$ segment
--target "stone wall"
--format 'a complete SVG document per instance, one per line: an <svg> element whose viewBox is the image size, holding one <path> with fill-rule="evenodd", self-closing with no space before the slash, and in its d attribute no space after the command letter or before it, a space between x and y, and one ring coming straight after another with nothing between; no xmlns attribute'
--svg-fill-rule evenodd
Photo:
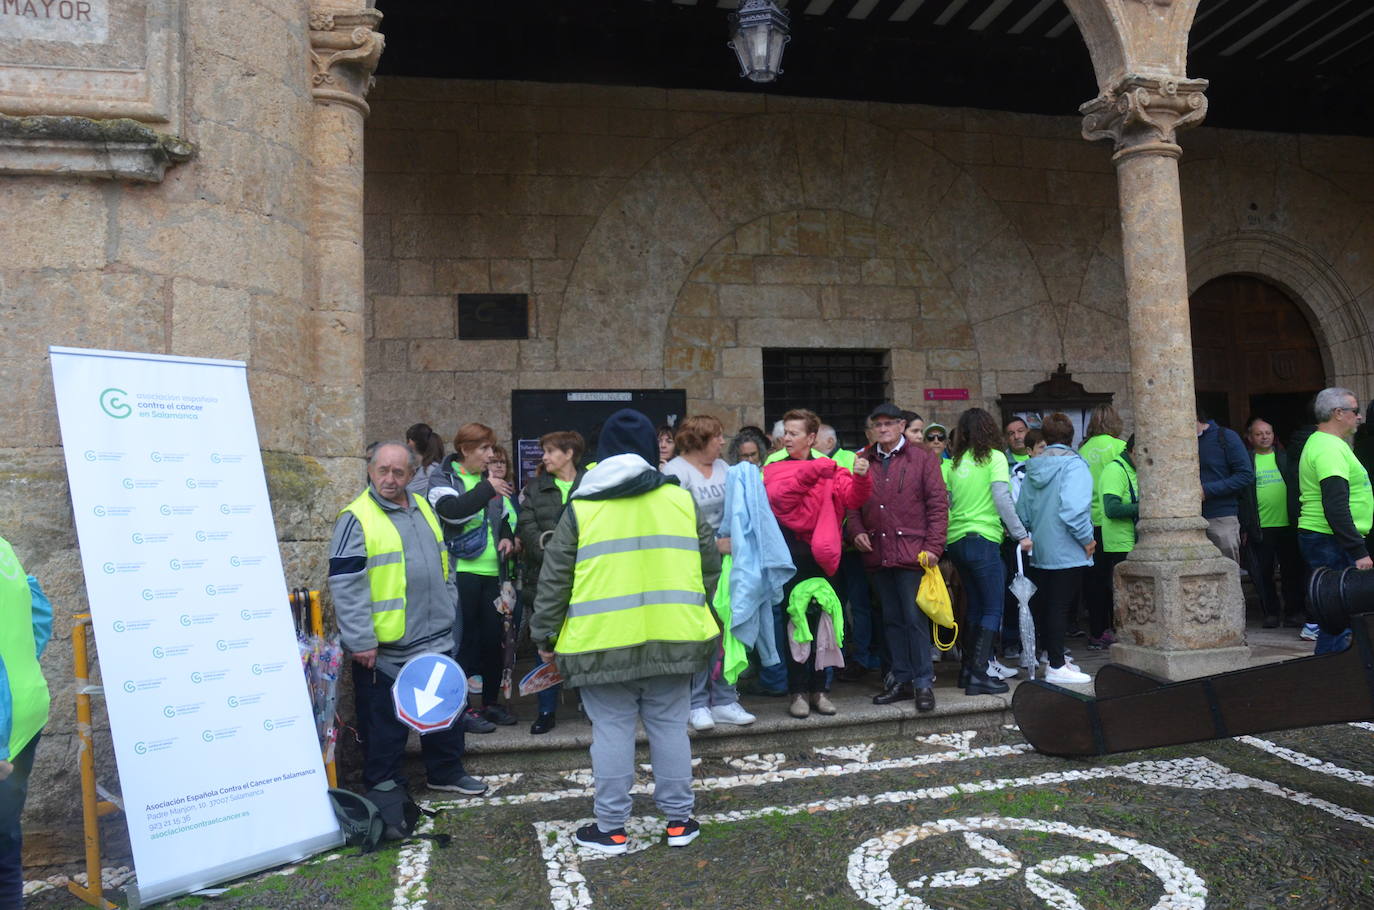
<svg viewBox="0 0 1374 910"><path fill-rule="evenodd" d="M448 435L464 420L482 420L509 436L509 392L515 388L685 387L690 409L719 414L729 429L763 421L761 348L808 346L891 348L893 394L898 401L948 423L965 404L924 406L924 387L968 387L972 403L991 407L1001 393L1027 391L1063 361L1091 391L1111 391L1131 423L1115 175L1108 147L1081 140L1079 118L645 88L382 78L371 96L374 112L367 131L366 252L368 259L367 425L369 438L392 436L421 419ZM1367 361L1373 142L1340 138L1261 135L1203 129L1186 135L1183 171L1189 242L1209 268L1264 275L1284 286L1311 315L1334 375L1364 389ZM458 341L454 293L484 291L529 292L532 331L528 341ZM1300 248L1304 268L1284 267ZM1313 300L1313 284L1327 288L1325 300Z"/></svg>
<svg viewBox="0 0 1374 910"><path fill-rule="evenodd" d="M353 397L354 428L348 435L316 433L311 384L315 352L310 264L311 200L310 130L312 106L308 70L307 3L300 3L186 4L183 37L186 63L180 133L198 147L195 159L170 169L161 184L30 176L0 177L0 311L5 329L0 338L0 376L10 391L4 448L0 450L0 531L12 542L27 570L42 580L56 608L55 636L43 662L53 692L52 713L38 756L26 814L26 860L37 865L77 860L82 851L69 620L86 606L47 355L49 344L246 360L289 584L321 585L332 514L358 482L362 403ZM97 708L97 750L101 781L118 790L103 709ZM118 858L124 824L118 815L103 826Z"/></svg>

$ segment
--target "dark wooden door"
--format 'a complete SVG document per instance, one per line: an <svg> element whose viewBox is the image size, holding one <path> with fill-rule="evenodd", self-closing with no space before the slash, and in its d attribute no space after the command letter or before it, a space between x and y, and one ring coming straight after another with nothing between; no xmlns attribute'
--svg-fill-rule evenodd
<svg viewBox="0 0 1374 910"><path fill-rule="evenodd" d="M1285 441L1293 429L1311 419L1304 414L1308 399L1327 384L1318 342L1304 313L1282 290L1256 277L1231 274L1210 281L1191 295L1190 309L1195 383L1199 397L1215 421L1241 432L1251 415L1263 416L1274 424L1280 439Z"/></svg>

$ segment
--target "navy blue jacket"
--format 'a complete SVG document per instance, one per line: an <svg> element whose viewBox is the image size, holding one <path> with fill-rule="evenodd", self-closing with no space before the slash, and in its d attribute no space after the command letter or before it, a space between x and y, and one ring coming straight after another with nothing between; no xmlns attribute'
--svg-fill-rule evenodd
<svg viewBox="0 0 1374 910"><path fill-rule="evenodd" d="M1255 482L1251 459L1238 434L1227 428L1218 426L1214 421L1209 421L1207 428L1198 438L1199 470L1203 493L1202 516L1207 519L1238 515L1238 496Z"/></svg>

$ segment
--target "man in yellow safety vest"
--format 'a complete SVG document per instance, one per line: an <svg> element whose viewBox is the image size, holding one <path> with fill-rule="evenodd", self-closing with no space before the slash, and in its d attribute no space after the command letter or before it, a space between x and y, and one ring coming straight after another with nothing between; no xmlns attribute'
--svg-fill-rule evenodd
<svg viewBox="0 0 1374 910"><path fill-rule="evenodd" d="M574 837L581 846L613 855L627 852L625 823L631 813L636 723L641 720L650 742L656 804L666 816L668 846L687 846L700 832L693 813L691 751L688 730L691 674L706 668L715 653L719 630L709 605L721 568L713 529L698 513L692 495L657 470L658 452L654 424L638 411L623 409L607 419L600 435L596 466L586 472L546 547L531 622L531 635L545 661L555 661L567 684L578 687L593 730L591 757L594 776L596 821L579 829Z"/></svg>
<svg viewBox="0 0 1374 910"><path fill-rule="evenodd" d="M368 463L369 487L339 513L330 547L329 582L344 648L351 653L357 721L364 748L363 778L366 789L391 779L404 784L400 768L409 729L396 717L392 693L396 675L409 659L425 652L451 654L456 646L457 593L437 519L427 501L406 490L419 460L403 443L383 443L375 448ZM461 720L450 729L428 733L420 738L429 788L480 796L487 785L467 774L463 767L464 735Z"/></svg>

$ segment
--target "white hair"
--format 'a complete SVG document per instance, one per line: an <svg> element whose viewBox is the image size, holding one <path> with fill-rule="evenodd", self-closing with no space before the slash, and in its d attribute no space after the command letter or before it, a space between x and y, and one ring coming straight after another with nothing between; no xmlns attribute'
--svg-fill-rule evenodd
<svg viewBox="0 0 1374 910"><path fill-rule="evenodd" d="M375 465L379 454L386 447L398 447L407 453L409 467L412 474L419 469L421 459L419 454L409 447L406 443L394 440L385 440L372 445L367 462L369 468Z"/></svg>
<svg viewBox="0 0 1374 910"><path fill-rule="evenodd" d="M1337 409L1346 407L1346 400L1350 399L1358 402L1353 392L1345 388L1339 387L1332 387L1321 390L1316 396L1313 403L1314 417L1319 424L1330 420L1334 411Z"/></svg>

